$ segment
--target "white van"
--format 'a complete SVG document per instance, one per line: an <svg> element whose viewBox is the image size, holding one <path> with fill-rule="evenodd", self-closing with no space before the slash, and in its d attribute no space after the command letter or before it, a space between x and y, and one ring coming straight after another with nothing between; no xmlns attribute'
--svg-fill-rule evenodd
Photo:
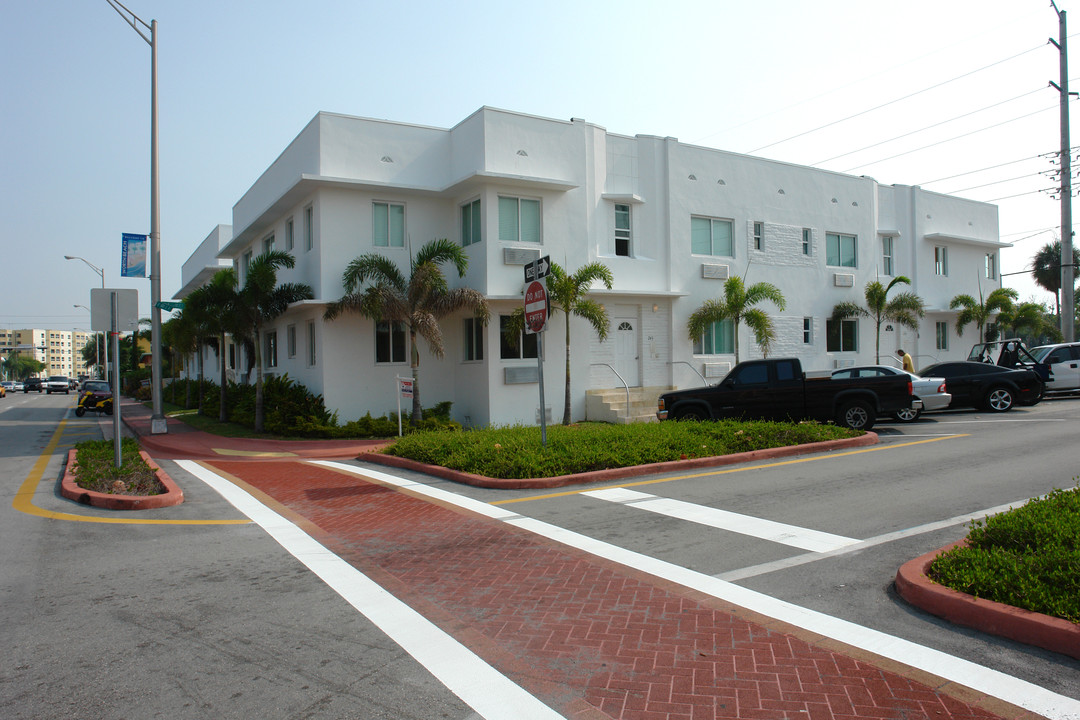
<svg viewBox="0 0 1080 720"><path fill-rule="evenodd" d="M1041 346L1032 348L1030 352L1038 361L1050 365L1051 379L1046 385L1046 391L1080 390L1080 343L1067 343Z"/></svg>

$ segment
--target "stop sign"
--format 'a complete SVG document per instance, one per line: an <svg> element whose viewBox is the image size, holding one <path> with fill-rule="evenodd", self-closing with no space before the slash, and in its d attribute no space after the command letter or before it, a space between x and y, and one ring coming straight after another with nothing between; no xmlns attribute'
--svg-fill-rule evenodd
<svg viewBox="0 0 1080 720"><path fill-rule="evenodd" d="M541 281L532 281L527 284L525 290L525 322L528 334L545 331L548 317L548 299L545 282Z"/></svg>

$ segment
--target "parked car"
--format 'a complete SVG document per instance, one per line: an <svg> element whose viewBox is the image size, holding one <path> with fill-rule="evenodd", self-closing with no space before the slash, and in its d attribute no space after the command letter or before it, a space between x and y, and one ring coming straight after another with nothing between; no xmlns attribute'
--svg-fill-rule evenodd
<svg viewBox="0 0 1080 720"><path fill-rule="evenodd" d="M1046 384L1046 391L1071 391L1080 389L1080 343L1067 343L1041 346L1032 348L1030 352L1038 361L1049 365L1051 377Z"/></svg>
<svg viewBox="0 0 1080 720"><path fill-rule="evenodd" d="M78 417L83 417L86 412L99 412L108 415L113 415L113 397L108 382L101 380L87 380L83 382L75 412Z"/></svg>
<svg viewBox="0 0 1080 720"><path fill-rule="evenodd" d="M0 382L0 398L6 397L7 392L6 381L4 382Z"/></svg>
<svg viewBox="0 0 1080 720"><path fill-rule="evenodd" d="M885 376L850 379L833 379L827 371L816 377L803 372L800 361L794 357L741 362L735 366L718 385L664 393L658 398L658 420L704 420L726 418L758 418L768 420L789 420L812 419L830 421L858 430L870 430L877 416L922 404L913 398L911 381L907 377Z"/></svg>
<svg viewBox="0 0 1080 720"><path fill-rule="evenodd" d="M63 392L64 394L68 394L70 389L68 377L64 376L50 376L45 383L47 394L58 393Z"/></svg>
<svg viewBox="0 0 1080 720"><path fill-rule="evenodd" d="M13 392L18 392L24 390L24 384L22 380L18 380L13 381L13 389L12 387Z"/></svg>
<svg viewBox="0 0 1080 720"><path fill-rule="evenodd" d="M27 378L24 382L23 390L25 394L31 391L35 391L41 393L43 389L43 382L41 378L34 377L32 378Z"/></svg>
<svg viewBox="0 0 1080 720"><path fill-rule="evenodd" d="M920 370L924 375L944 378L953 399L948 407L973 407L995 412L1009 411L1015 404L1034 405L1041 399L1044 385L1035 372L1029 369L1012 369L998 365L967 361L951 361L934 364Z"/></svg>
<svg viewBox="0 0 1080 720"><path fill-rule="evenodd" d="M7 392L15 392L15 385L14 381L0 381L0 386Z"/></svg>
<svg viewBox="0 0 1080 720"><path fill-rule="evenodd" d="M947 390L946 379L939 377L923 377L892 366L875 365L839 369L832 373L832 378L860 378L901 375L909 377L912 383L912 394L922 402L922 408L904 408L891 413L893 418L901 422L913 422L919 418L923 411L941 410L947 408L953 398Z"/></svg>

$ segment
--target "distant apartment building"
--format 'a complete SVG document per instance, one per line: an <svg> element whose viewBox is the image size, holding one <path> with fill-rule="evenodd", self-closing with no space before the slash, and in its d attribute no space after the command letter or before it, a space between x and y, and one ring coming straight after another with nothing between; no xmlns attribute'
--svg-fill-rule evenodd
<svg viewBox="0 0 1080 720"><path fill-rule="evenodd" d="M45 364L45 368L36 375L43 377L54 375L62 375L72 377L87 374L87 364L82 360L81 349L94 337L91 333L73 330L31 329L0 329L0 357L5 359L14 355L20 355L33 358Z"/></svg>
<svg viewBox="0 0 1080 720"><path fill-rule="evenodd" d="M486 296L493 315L485 327L465 313L442 321L446 357L437 360L419 341L422 404L452 401L454 418L468 425L536 423L541 415L561 417L567 317L555 315L543 339L544 407L539 406L537 344L530 335L508 344L501 331L511 313L522 306L523 265L545 255L571 273L590 262L604 263L614 274L614 288L594 287L588 297L606 308L611 324L605 341L582 318L570 317L572 419L608 419L605 408L591 399L615 388L654 399L661 389L715 383L734 364L735 327L719 322L700 337L687 337L687 318L708 299L719 298L729 276L776 284L788 301L785 311L764 303L778 331L770 355L796 356L811 371L875 362L875 323L859 318L832 319L832 308L842 300L863 304L866 283L905 275L926 304L927 314L916 331L889 323L881 329L882 362L891 362L901 346L922 366L940 360L965 358L974 334L959 338L949 300L961 293L979 297L1000 286L997 206L874 180L681 143L673 137L616 135L582 119L556 120L483 107L448 130L319 112L233 207L232 226L219 226L185 265L181 298L228 261L243 284L250 259L272 247L294 255L296 267L279 271L278 281L311 285L315 299L295 304L263 330L265 371L289 376L322 396L342 420L392 411L398 402L396 378L410 373L405 329L351 314L325 322L326 305L343 296L342 273L349 261L366 253L381 253L408 275L413 253L432 239L449 238L465 249L470 263L464 279L447 267L450 286L476 288ZM250 361L236 345L225 348L231 379L247 380ZM745 324L738 331L740 360L762 355ZM215 379L216 357L210 352L204 368Z"/></svg>

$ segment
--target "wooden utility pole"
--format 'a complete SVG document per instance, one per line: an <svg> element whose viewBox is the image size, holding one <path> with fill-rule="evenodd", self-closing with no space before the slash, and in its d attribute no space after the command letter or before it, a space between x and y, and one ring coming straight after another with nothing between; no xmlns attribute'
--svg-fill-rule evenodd
<svg viewBox="0 0 1080 720"><path fill-rule="evenodd" d="M1061 331L1065 342L1074 342L1075 331L1073 239L1071 201L1072 195L1071 170L1071 151L1069 121L1069 108L1070 94L1068 87L1068 69L1066 15L1065 10L1059 10L1053 0L1051 3L1059 18L1059 40L1048 39L1059 51L1059 75L1060 85L1051 81L1050 84L1058 90L1060 95L1060 129L1061 139L1060 162L1061 242L1060 266L1061 308Z"/></svg>

